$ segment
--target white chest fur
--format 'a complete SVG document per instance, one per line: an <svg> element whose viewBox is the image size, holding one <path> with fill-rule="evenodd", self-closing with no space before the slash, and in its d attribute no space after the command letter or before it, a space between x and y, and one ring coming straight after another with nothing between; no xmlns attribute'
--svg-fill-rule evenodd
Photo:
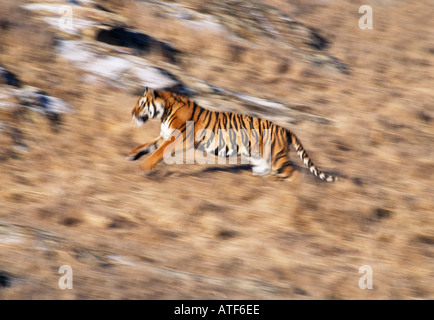
<svg viewBox="0 0 434 320"><path fill-rule="evenodd" d="M165 140L169 138L172 132L172 131L169 127L168 123L164 122L162 124L161 122L160 136Z"/></svg>

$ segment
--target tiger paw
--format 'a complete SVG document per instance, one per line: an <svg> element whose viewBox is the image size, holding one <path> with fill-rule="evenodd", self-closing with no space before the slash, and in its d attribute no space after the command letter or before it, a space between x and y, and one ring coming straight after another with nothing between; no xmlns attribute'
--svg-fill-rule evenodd
<svg viewBox="0 0 434 320"><path fill-rule="evenodd" d="M127 161L133 161L137 160L143 156L149 153L149 151L148 149L144 149L142 150L137 151L133 150L125 159Z"/></svg>
<svg viewBox="0 0 434 320"><path fill-rule="evenodd" d="M155 164L150 161L147 160L149 159L145 159L140 165L141 170L147 172L152 171L154 169L155 165Z"/></svg>
<svg viewBox="0 0 434 320"><path fill-rule="evenodd" d="M134 161L135 160L135 156L137 155L133 154L129 154L125 159L125 161Z"/></svg>

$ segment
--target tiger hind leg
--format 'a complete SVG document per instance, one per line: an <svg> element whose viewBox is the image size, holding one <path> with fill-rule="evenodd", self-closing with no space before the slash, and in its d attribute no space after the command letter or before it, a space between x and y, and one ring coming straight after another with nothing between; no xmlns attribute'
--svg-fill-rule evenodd
<svg viewBox="0 0 434 320"><path fill-rule="evenodd" d="M283 156L278 159L275 159L272 166L272 171L273 175L279 179L286 179L293 180L296 178L297 172L291 164L288 155Z"/></svg>

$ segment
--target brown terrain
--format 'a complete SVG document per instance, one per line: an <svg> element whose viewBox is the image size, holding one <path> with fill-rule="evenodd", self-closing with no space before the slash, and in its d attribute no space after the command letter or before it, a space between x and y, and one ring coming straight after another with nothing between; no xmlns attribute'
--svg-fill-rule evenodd
<svg viewBox="0 0 434 320"><path fill-rule="evenodd" d="M433 195L434 147L434 23L431 1L368 0L364 2L307 0L229 1L206 0L166 1L59 1L1 0L0 11L0 299L434 299L434 199ZM246 113L274 120L296 133L316 165L326 172L341 176L340 182L324 183L312 175L292 150L290 155L299 175L294 181L278 181L269 176L256 176L244 165L159 165L150 175L139 171L139 162L124 161L130 149L159 135L159 122L150 121L140 129L131 124L131 110L145 86L182 92L206 108ZM359 29L359 8L363 3L373 8L373 29ZM73 271L73 290L59 289L60 267L67 264ZM359 288L360 266L371 266L373 289Z"/></svg>

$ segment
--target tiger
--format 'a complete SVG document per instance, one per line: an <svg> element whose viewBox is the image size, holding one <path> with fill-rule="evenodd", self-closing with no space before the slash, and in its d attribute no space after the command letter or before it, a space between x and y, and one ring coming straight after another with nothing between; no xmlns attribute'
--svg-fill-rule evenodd
<svg viewBox="0 0 434 320"><path fill-rule="evenodd" d="M137 126L141 126L150 119L156 119L161 121L160 135L154 140L138 146L131 150L126 159L133 162L145 155L150 154L140 163L140 169L146 172L152 171L163 158L165 149L176 141L183 143L182 148L188 149L193 148L213 153L215 156L224 157L244 155L250 157L253 173L261 175L270 173L280 179L294 178L295 170L290 161L289 154L289 146L292 146L310 172L323 181L332 182L338 180L337 176L326 174L320 170L314 165L297 136L291 131L268 120L248 115L226 112L212 111L202 107L188 97L184 95L168 91L146 88L143 94L137 101L131 113ZM219 138L220 130L233 131L235 135L227 134L224 139ZM193 122L195 128L188 134L187 122ZM177 132L180 139L176 139L173 132ZM200 134L207 130L213 134ZM187 137L192 134L196 138Z"/></svg>

